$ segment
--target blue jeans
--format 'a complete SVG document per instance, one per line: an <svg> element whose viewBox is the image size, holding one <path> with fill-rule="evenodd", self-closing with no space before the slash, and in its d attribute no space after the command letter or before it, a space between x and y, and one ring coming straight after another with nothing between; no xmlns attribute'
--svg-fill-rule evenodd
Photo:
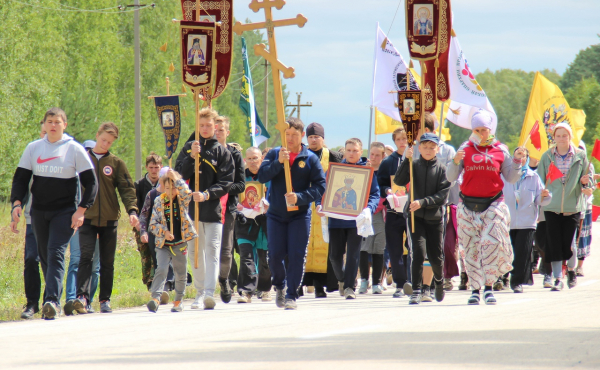
<svg viewBox="0 0 600 370"><path fill-rule="evenodd" d="M73 235L74 231L71 227L71 217L76 211L75 206L53 211L42 211L34 209L31 210L32 227L37 241L39 257L42 267L46 284L44 298L44 303L52 302L60 306L60 298L62 294L63 279L65 272L65 252L70 239Z"/></svg>
<svg viewBox="0 0 600 370"><path fill-rule="evenodd" d="M66 301L74 300L76 297L76 292L77 288L76 281L80 257L79 230L77 230L70 241L70 262L68 267L66 287ZM92 301L98 286L99 274L99 244L97 240L93 259L92 276L90 295L90 304Z"/></svg>

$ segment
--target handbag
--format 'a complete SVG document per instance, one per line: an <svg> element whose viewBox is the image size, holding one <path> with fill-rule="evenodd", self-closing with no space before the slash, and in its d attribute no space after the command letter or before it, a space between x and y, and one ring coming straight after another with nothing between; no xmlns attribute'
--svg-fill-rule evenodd
<svg viewBox="0 0 600 370"><path fill-rule="evenodd" d="M475 212L482 212L488 209L493 202L498 199L503 195L501 190L498 194L490 198L471 197L464 195L461 191L460 197L463 201L464 206L469 210Z"/></svg>

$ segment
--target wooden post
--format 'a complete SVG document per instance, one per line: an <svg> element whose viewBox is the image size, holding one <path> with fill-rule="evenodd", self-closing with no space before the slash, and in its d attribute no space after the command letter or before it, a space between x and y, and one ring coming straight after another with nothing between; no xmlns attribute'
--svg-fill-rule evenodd
<svg viewBox="0 0 600 370"><path fill-rule="evenodd" d="M410 178L410 202L411 204L414 200L414 194L413 189L414 185L413 178L413 165L414 149L413 151L413 157L409 158ZM414 212L411 211L411 230L413 234L415 232L414 217ZM411 146L414 147L414 145Z"/></svg>
<svg viewBox="0 0 600 370"><path fill-rule="evenodd" d="M200 110L199 103L199 91L194 89L192 91L194 95L195 105L195 141L199 142L199 114ZM199 157L197 154L194 159L195 161L195 169L194 173L195 179L195 187L194 191L199 193ZM195 238L195 243L194 247L195 255L194 268L198 269L199 264L199 260L198 256L199 252L199 238ZM199 227L199 222L198 218L199 208L198 203L194 201L194 208L195 214L194 227L198 233Z"/></svg>

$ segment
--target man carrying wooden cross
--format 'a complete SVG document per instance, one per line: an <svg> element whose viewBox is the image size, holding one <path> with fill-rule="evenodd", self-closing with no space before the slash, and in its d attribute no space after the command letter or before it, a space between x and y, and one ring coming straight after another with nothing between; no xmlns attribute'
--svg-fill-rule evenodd
<svg viewBox="0 0 600 370"><path fill-rule="evenodd" d="M274 148L266 156L259 170L258 179L261 183L272 182L268 197L270 205L267 215L267 230L269 243L268 260L272 275L272 282L276 289L276 303L277 307L293 310L297 308L298 289L302 281L307 247L310 231L311 212L310 207L311 203L321 198L325 189L325 176L318 157L307 149L301 142L305 134L303 122L296 118L288 118L286 122L290 126L285 132L285 139L288 148L282 147ZM284 165L289 160L293 192L287 193ZM298 210L288 212L288 204L294 204L298 206ZM284 266L284 259L288 256L288 262Z"/></svg>

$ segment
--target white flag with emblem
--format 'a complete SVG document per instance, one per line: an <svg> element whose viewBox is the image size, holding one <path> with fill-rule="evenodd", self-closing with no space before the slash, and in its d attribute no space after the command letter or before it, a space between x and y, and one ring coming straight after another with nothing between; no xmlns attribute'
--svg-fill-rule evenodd
<svg viewBox="0 0 600 370"><path fill-rule="evenodd" d="M377 36L375 46L373 79L372 106L385 115L397 121L401 121L399 111L396 105L397 95L389 91L406 90L406 83L408 66L400 54L396 49L377 24ZM409 78L413 89L418 89L413 78Z"/></svg>
<svg viewBox="0 0 600 370"><path fill-rule="evenodd" d="M446 118L450 122L460 127L470 130L472 129L471 124L471 120L474 114L483 109L472 106L465 104L459 103L455 101L451 101L449 107ZM492 107L491 115L493 120L492 125L491 133L495 134L497 126L497 117Z"/></svg>
<svg viewBox="0 0 600 370"><path fill-rule="evenodd" d="M453 102L460 103L494 112L494 110L486 94L475 78L474 74L471 72L470 67L465 55L460 46L457 37L452 37L449 54L448 68L449 70L450 98Z"/></svg>

